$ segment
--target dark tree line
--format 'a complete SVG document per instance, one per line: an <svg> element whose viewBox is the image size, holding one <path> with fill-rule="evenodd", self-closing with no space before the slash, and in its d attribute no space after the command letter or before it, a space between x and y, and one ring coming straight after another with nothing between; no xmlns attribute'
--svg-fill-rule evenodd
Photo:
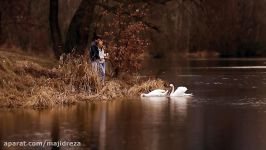
<svg viewBox="0 0 266 150"><path fill-rule="evenodd" d="M222 1L216 0L75 0L71 1L57 0L41 0L37 1L31 0L0 0L0 45L18 47L26 50L30 49L36 53L50 51L50 47L57 58L63 53L68 53L74 50L78 54L83 54L85 49L89 46L94 30L102 34L103 30L94 25L101 22L101 16L99 10L107 10L115 14L117 10L117 3L122 3L126 5L130 3L143 5L148 4L150 10L149 15L144 18L133 16L131 20L141 21L147 26L152 29L150 33L145 34L145 38L150 39L151 43L149 48L151 53L155 53L159 52L163 54L167 50L174 54L180 54L184 52L195 52L203 50L219 52L223 56L237 55L241 56L252 55L266 55L266 23L265 19L266 13L266 2L262 0L252 0L248 1L238 0L226 0ZM124 15L129 15L133 13L125 9Z"/></svg>
<svg viewBox="0 0 266 150"><path fill-rule="evenodd" d="M98 6L107 10L112 11L116 10L116 7L105 5L109 3L103 1L97 0L82 0L72 19L68 28L64 44L62 40L61 33L58 21L58 0L50 0L50 16L49 16L51 35L51 39L53 44L53 48L54 52L57 57L64 52L65 53L69 53L74 50L76 54L84 54L84 51L88 45L88 42L91 41L94 32L95 27L93 27L94 19L96 15L95 8ZM170 0L159 0L155 1L143 0L134 0L130 3L141 3L139 2L146 3L156 3L163 4ZM145 24L151 28L155 30L159 30L157 27L146 21L142 18L131 18L139 20L142 19ZM123 0L113 0L122 3L129 3L129 1ZM131 12L127 12L127 15L130 15Z"/></svg>

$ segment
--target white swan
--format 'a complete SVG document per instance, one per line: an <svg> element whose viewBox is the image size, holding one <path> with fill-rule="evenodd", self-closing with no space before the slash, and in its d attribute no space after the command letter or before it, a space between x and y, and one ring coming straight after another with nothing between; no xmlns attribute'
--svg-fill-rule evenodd
<svg viewBox="0 0 266 150"><path fill-rule="evenodd" d="M172 90L170 94L170 97L177 97L188 96L192 96L192 94L188 94L184 93L188 90L187 89L186 87L182 87L182 86L177 88L174 92L174 85L172 84L169 85L172 87Z"/></svg>
<svg viewBox="0 0 266 150"><path fill-rule="evenodd" d="M163 97L167 96L168 90L157 89L155 90L154 90L146 94L144 93L141 94L141 97Z"/></svg>

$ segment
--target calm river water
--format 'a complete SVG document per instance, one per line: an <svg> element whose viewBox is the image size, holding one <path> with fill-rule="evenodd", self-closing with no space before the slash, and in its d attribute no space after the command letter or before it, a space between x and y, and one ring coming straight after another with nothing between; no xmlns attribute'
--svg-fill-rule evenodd
<svg viewBox="0 0 266 150"><path fill-rule="evenodd" d="M62 146L60 149L123 150L266 150L266 60L262 59L250 59L246 60L238 59L234 59L224 60L220 59L218 60L196 60L173 62L154 60L150 61L145 64L146 68L142 73L148 76L155 75L179 86L185 86L189 88L188 93L192 93L195 95L190 98L178 98L172 99L166 98L117 100L106 102L84 103L69 107L61 107L44 110L18 109L8 110L4 109L0 110L0 149L59 149L56 147L39 146L33 147L5 147L3 142L22 142L20 141L33 142L57 141L66 142L81 142L82 146L78 147L70 147Z"/></svg>

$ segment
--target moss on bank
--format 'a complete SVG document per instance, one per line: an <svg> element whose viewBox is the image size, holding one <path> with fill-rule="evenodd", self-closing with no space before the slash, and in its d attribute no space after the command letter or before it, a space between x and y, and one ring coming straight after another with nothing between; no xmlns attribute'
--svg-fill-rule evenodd
<svg viewBox="0 0 266 150"><path fill-rule="evenodd" d="M91 69L89 64L83 63L82 58L74 58L69 55L65 57L64 62L54 63L53 67L47 67L47 63L57 61L30 56L13 52L9 52L0 50L0 107L26 107L41 108L52 107L60 105L69 105L74 104L80 101L103 100L110 100L118 98L124 98L130 96L139 96L140 93L149 91L156 88L165 88L165 82L161 80L150 80L146 81L136 76L131 76L125 77L107 80L104 86L102 85L97 76Z"/></svg>

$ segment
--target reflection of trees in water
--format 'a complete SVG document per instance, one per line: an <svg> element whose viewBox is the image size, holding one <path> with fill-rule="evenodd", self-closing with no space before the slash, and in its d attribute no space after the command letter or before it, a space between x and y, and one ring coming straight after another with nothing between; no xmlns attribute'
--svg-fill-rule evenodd
<svg viewBox="0 0 266 150"><path fill-rule="evenodd" d="M81 105L77 109L76 115L75 119L77 124L76 129L77 127L77 133L78 139L84 146L89 148L92 149L98 149L99 145L98 136L99 135L98 130L98 125L97 127L99 116L99 108L96 104L92 103L91 104Z"/></svg>
<svg viewBox="0 0 266 150"><path fill-rule="evenodd" d="M5 120L0 122L1 126L0 125L2 132L2 137L5 138L12 136L17 136L18 134L22 134L28 141L29 135L30 135L38 137L38 138L43 137L43 138L47 136L48 126L45 126L50 124L50 120L51 114L46 110L40 111L24 109L19 109L21 110L5 110L0 113L0 116L1 120ZM44 131L43 135L36 134L35 131Z"/></svg>
<svg viewBox="0 0 266 150"><path fill-rule="evenodd" d="M108 102L81 104L76 106L40 111L40 112L32 110L17 112L5 112L0 114L0 117L8 122L0 122L0 135L6 140L8 135L11 135L12 140L14 140L14 134L18 139L22 139L24 131L28 131L25 140L31 141L32 140L64 141L80 141L84 147L92 149L146 149L160 149L166 147L171 148L178 145L174 144L171 144L171 139L179 140L177 136L181 136L176 133L183 129L183 124L185 123L177 120L185 116L185 105L182 107L178 101L172 101L167 98L153 100L133 100ZM34 136L36 132L40 133L40 136ZM21 126L15 126L15 124L21 124ZM52 149L59 149L56 147L52 147Z"/></svg>
<svg viewBox="0 0 266 150"><path fill-rule="evenodd" d="M143 69L141 72L142 75L154 77L163 79L169 82L174 84L176 83L180 84L181 83L187 83L186 80L187 79L181 78L177 75L188 74L190 70L188 69L191 65L191 61L190 61L186 59L174 58L168 58L168 57L164 59L153 59L149 58L144 61L143 64Z"/></svg>
<svg viewBox="0 0 266 150"><path fill-rule="evenodd" d="M2 131L3 129L1 122L0 125L0 141L1 145L0 143L0 149L3 149L3 144L4 140ZM2 120L1 116L0 119Z"/></svg>
<svg viewBox="0 0 266 150"><path fill-rule="evenodd" d="M233 106L216 106L209 105L205 106L192 107L188 110L187 121L188 119L187 130L187 135L188 139L187 143L188 149L197 149L201 150L210 149L222 150L227 149L252 149L261 150L265 149L265 140L261 137L266 137L266 130L265 128L266 122L264 118L265 114L256 109L245 108L241 108Z"/></svg>
<svg viewBox="0 0 266 150"><path fill-rule="evenodd" d="M24 109L13 109L9 110L1 110L0 117L2 121L0 123L0 133L1 144L0 149L4 148L1 148L3 143L1 141L40 141L49 140L50 138L50 134L49 134L51 122L51 114L49 110L42 110L36 111L38 110Z"/></svg>
<svg viewBox="0 0 266 150"><path fill-rule="evenodd" d="M56 112L54 115L53 113L52 119L52 123L51 127L52 125L51 132L51 136L52 142L58 142L60 139L60 128L58 115ZM59 150L60 148L56 146L52 146L52 150Z"/></svg>
<svg viewBox="0 0 266 150"><path fill-rule="evenodd" d="M106 132L107 116L107 109L106 105L107 105L105 102L103 105L102 103L101 112L100 118L99 135L99 149L101 150L105 150L106 148L106 134L107 130Z"/></svg>
<svg viewBox="0 0 266 150"><path fill-rule="evenodd" d="M141 127L138 120L141 119L141 106L133 101L123 101L117 100L119 101L108 103L107 106L107 116L106 137L106 146L107 148L118 149L141 149L141 145L142 137L137 135L141 135L140 132L140 127Z"/></svg>

